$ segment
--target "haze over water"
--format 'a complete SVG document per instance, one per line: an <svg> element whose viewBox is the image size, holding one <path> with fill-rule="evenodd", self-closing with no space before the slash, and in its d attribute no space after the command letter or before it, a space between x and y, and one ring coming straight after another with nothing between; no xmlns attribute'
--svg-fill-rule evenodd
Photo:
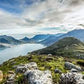
<svg viewBox="0 0 84 84"><path fill-rule="evenodd" d="M12 58L17 57L21 55L21 56L24 55L25 55L29 52L40 49L46 47L40 44L20 44L22 45L13 46L13 47L2 50L0 50L0 64L1 64L6 61Z"/></svg>

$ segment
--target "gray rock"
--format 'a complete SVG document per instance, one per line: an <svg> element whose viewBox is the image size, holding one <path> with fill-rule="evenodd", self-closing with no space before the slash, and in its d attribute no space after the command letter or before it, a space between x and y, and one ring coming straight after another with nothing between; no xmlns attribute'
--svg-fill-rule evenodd
<svg viewBox="0 0 84 84"><path fill-rule="evenodd" d="M71 69L71 72L77 72L79 71L75 69Z"/></svg>
<svg viewBox="0 0 84 84"><path fill-rule="evenodd" d="M57 69L55 69L55 73L57 73L61 74L62 73L61 70Z"/></svg>
<svg viewBox="0 0 84 84"><path fill-rule="evenodd" d="M23 73L27 71L28 70L33 70L38 69L37 64L35 62L31 62L27 64L22 64L17 66L16 69L16 73Z"/></svg>
<svg viewBox="0 0 84 84"><path fill-rule="evenodd" d="M62 74L60 78L60 84L84 84L84 82L83 75L80 73L73 72L73 74L71 71L70 73Z"/></svg>
<svg viewBox="0 0 84 84"><path fill-rule="evenodd" d="M52 54L48 54L49 57L53 55Z"/></svg>
<svg viewBox="0 0 84 84"><path fill-rule="evenodd" d="M28 84L52 84L52 76L50 71L46 71L34 70L28 70L27 73L26 71L24 75L27 77L28 81Z"/></svg>
<svg viewBox="0 0 84 84"><path fill-rule="evenodd" d="M73 69L77 69L75 70L81 71L82 70L81 67L75 65L69 62L65 62L65 66L64 64L65 68L66 68L70 70Z"/></svg>

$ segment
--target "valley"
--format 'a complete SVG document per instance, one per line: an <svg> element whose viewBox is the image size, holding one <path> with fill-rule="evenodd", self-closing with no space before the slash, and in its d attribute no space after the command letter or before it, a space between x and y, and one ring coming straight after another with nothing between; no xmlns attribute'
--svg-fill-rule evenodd
<svg viewBox="0 0 84 84"><path fill-rule="evenodd" d="M79 31L80 33L80 30L74 30L75 31L77 32L77 33L74 34L74 33L69 34L69 36L65 34L56 34L52 35L46 34L47 35L42 34L34 36L34 37L29 39L28 37L24 37L23 39L18 40L12 37L11 36L12 40L8 40L9 36L5 36L5 38L5 39L9 41L6 41L1 38L0 42L1 41L0 45L7 46L5 49L0 51L0 80L1 80L0 84L34 84L34 83L38 84L39 81L39 84L67 84L65 83L73 84L80 84L84 83L83 75L84 73L84 45L83 38L82 37L83 33L80 34L81 39L80 40L78 36L76 39L75 35L77 35L78 32ZM46 39L48 39L47 42L50 43L46 45L44 41L46 41ZM77 79L78 76L81 79ZM74 82L75 80L75 83ZM43 83L40 83L41 82Z"/></svg>

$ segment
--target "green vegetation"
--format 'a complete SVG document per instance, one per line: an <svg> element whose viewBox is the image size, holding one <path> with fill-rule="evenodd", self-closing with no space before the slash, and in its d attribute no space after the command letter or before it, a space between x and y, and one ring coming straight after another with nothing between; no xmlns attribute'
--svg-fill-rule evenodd
<svg viewBox="0 0 84 84"><path fill-rule="evenodd" d="M60 56L61 57L55 56L50 56L50 57L47 55L28 55L26 56L20 56L16 58L11 59L5 62L0 66L0 70L2 70L4 74L4 80L3 81L7 80L6 79L6 78L8 71L15 71L15 69L13 67L20 64L25 64L31 62L36 62L38 65L39 69L43 71L46 70L50 70L52 73L52 75L54 83L57 83L59 80L60 74L56 74L54 71L56 68L60 70L64 73L68 71L64 68L64 65L65 61L68 61L73 63L76 64L80 61L84 62L82 61L84 60L80 60L69 58L64 58ZM17 74L16 80L19 81L21 81L23 77L23 74ZM51 59L48 59L49 58Z"/></svg>
<svg viewBox="0 0 84 84"><path fill-rule="evenodd" d="M60 40L52 45L46 48L38 50L33 52L33 54L51 54L61 56L59 55L66 57L64 56L69 57L77 57L79 55L83 55L84 54L84 43L83 43L79 40L73 37L68 37L64 38ZM84 56L83 56L83 57L84 57Z"/></svg>

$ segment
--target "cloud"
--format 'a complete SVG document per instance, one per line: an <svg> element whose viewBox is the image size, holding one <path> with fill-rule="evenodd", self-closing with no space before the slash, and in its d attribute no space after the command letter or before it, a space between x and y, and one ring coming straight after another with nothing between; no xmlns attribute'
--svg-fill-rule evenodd
<svg viewBox="0 0 84 84"><path fill-rule="evenodd" d="M23 13L23 17L27 20L25 21L30 20L30 24L32 20L33 21L33 25L38 26L38 25L42 25L46 26L45 25L49 26L55 24L57 25L65 23L67 24L71 24L73 25L77 19L78 18L80 18L80 21L77 21L81 23L81 17L83 17L83 14L80 13L84 10L84 1L82 0L66 0L68 1L64 0L44 0L44 2L36 3L38 4L33 4L30 8L26 8L24 12ZM74 19L72 22L73 17ZM76 26L78 24L77 22ZM71 23L74 22L73 24Z"/></svg>
<svg viewBox="0 0 84 84"><path fill-rule="evenodd" d="M1 0L0 1L0 30L4 30L3 31L7 30L14 31L9 33L13 34L11 33L17 34L17 33L21 34L21 32L24 33L34 32L47 33L64 32L65 32L81 27L79 28L83 28L84 27L79 24L84 24L84 0L12 0L14 1L8 0L3 0L6 2L4 2ZM25 32L28 31L30 32ZM50 31L47 31L48 30ZM17 32L18 31L20 32Z"/></svg>

